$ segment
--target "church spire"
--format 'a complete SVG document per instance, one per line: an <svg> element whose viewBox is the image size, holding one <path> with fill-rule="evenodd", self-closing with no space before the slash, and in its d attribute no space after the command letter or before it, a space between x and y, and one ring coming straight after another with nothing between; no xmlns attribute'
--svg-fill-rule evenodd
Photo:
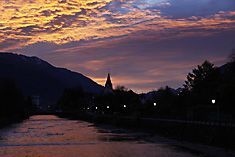
<svg viewBox="0 0 235 157"><path fill-rule="evenodd" d="M113 88L111 80L110 74L108 71L107 81L106 79L105 88L105 93L113 93Z"/></svg>

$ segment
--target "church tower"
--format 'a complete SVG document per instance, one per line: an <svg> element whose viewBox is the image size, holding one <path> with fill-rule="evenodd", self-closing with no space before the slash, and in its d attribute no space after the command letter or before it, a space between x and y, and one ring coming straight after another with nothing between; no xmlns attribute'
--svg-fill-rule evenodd
<svg viewBox="0 0 235 157"><path fill-rule="evenodd" d="M110 73L108 73L107 79L105 85L105 94L110 93L112 94L113 92L113 87L111 82Z"/></svg>

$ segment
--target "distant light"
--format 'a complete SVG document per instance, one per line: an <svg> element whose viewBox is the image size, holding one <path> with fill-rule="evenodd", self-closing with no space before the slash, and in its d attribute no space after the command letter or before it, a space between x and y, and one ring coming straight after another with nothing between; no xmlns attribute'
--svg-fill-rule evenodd
<svg viewBox="0 0 235 157"><path fill-rule="evenodd" d="M124 108L126 108L126 105L124 105Z"/></svg>
<svg viewBox="0 0 235 157"><path fill-rule="evenodd" d="M106 107L109 109L109 106Z"/></svg>
<svg viewBox="0 0 235 157"><path fill-rule="evenodd" d="M89 106L87 109L89 110Z"/></svg>
<svg viewBox="0 0 235 157"><path fill-rule="evenodd" d="M98 109L98 107L95 108Z"/></svg>
<svg viewBox="0 0 235 157"><path fill-rule="evenodd" d="M215 104L215 99L212 99L212 103Z"/></svg>
<svg viewBox="0 0 235 157"><path fill-rule="evenodd" d="M158 105L155 103L154 103L153 102L154 106Z"/></svg>

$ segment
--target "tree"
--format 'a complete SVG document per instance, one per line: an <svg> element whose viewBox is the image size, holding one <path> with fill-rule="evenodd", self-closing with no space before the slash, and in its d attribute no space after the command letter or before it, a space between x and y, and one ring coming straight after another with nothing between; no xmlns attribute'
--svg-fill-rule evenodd
<svg viewBox="0 0 235 157"><path fill-rule="evenodd" d="M9 78L5 80L1 80L1 82L3 82L2 88L0 91L0 115L8 116L15 115L22 115L23 117L24 111L24 97L22 93L17 87L15 80L16 79L10 78Z"/></svg>
<svg viewBox="0 0 235 157"><path fill-rule="evenodd" d="M184 87L186 90L199 91L200 91L208 87L210 87L214 85L216 78L217 80L218 74L218 69L214 66L215 65L209 62L210 61L205 60L202 64L197 66L197 70L196 68L192 70L192 73L189 73L187 76L187 81L185 81Z"/></svg>
<svg viewBox="0 0 235 157"><path fill-rule="evenodd" d="M84 101L86 94L83 90L81 86L77 87L71 88L66 88L64 91L57 104L57 106L63 110L68 111L78 111L83 109L84 107Z"/></svg>
<svg viewBox="0 0 235 157"><path fill-rule="evenodd" d="M115 89L115 90L120 91L127 91L129 89L124 86L122 86L118 85Z"/></svg>
<svg viewBox="0 0 235 157"><path fill-rule="evenodd" d="M36 112L37 110L37 106L34 104L31 96L28 96L26 101L25 102L25 110L28 112Z"/></svg>
<svg viewBox="0 0 235 157"><path fill-rule="evenodd" d="M231 54L228 56L228 60L229 60L227 64L223 66L222 80L221 83L219 90L220 90L220 96L222 107L226 109L226 110L230 112L234 112L235 111L235 107L234 103L230 103L235 101L235 91L234 93L235 85L235 48L231 50Z"/></svg>
<svg viewBox="0 0 235 157"><path fill-rule="evenodd" d="M214 66L214 64L213 64L206 60L206 61L203 62L202 65L198 65L197 68L193 69L192 72L187 75L187 81L185 81L184 87L186 91L190 91L192 93L190 94L191 100L191 105L207 105L211 104L211 99L215 99L215 98L217 95L218 91L218 87L220 76L219 69Z"/></svg>

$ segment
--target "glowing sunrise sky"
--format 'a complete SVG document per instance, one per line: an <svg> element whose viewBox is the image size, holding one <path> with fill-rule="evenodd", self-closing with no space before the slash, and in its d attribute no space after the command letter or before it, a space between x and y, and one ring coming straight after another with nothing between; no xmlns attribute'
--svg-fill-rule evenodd
<svg viewBox="0 0 235 157"><path fill-rule="evenodd" d="M124 0L12 0L0 0L0 51L5 52L11 52L31 56L36 56L45 60L57 67L63 67L83 74L89 77L98 83L104 85L107 75L108 68L110 69L113 86L122 85L137 92L144 92L159 88L167 85L174 88L182 87L186 77L187 73L200 64L206 59L218 66L225 64L231 49L235 47L235 0Z"/></svg>

